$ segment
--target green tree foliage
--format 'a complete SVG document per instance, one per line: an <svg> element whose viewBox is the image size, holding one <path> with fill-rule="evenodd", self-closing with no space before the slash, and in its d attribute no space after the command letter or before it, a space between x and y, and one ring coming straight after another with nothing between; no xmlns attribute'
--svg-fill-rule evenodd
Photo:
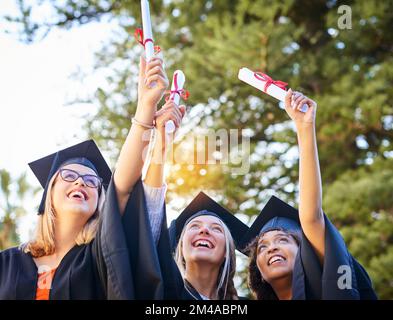
<svg viewBox="0 0 393 320"><path fill-rule="evenodd" d="M393 223L392 170L393 100L393 36L390 31L393 24L393 1L371 1L298 0L268 1L241 0L151 1L156 42L163 48L169 76L176 69L183 69L187 78L187 88L192 92L188 104L194 105L185 122L190 134L197 126L219 129L246 129L251 141L250 171L244 175L232 175L229 167L202 165L174 165L170 174L171 197L191 195L201 188L221 197L223 203L234 211L254 215L273 193L292 203L296 203L298 170L296 134L285 113L275 100L237 80L238 69L244 66L270 74L273 78L288 81L291 87L303 92L318 102L317 132L324 191L324 209L342 232L351 251L367 268L381 298L393 298ZM97 140L103 148L112 152L115 159L125 137L136 106L136 86L137 62L141 49L131 36L135 27L141 24L139 1L82 1L66 0L52 6L54 13L51 23L36 23L30 14L36 8L29 8L20 0L21 13L19 20L25 28L24 36L30 40L52 27L71 27L105 16L118 22L120 31L97 54L97 68L111 69L107 88L99 88L92 100L100 104L98 114L87 122L88 133ZM351 7L352 29L339 29L337 23L340 16L338 9L342 3Z"/></svg>
<svg viewBox="0 0 393 320"><path fill-rule="evenodd" d="M19 237L17 231L17 225L19 218L20 218L27 213L24 207L24 200L32 192L31 186L27 183L25 174L21 174L18 178L13 179L8 171L1 169L0 172L0 187L1 185L0 194L0 250L2 250L19 244Z"/></svg>

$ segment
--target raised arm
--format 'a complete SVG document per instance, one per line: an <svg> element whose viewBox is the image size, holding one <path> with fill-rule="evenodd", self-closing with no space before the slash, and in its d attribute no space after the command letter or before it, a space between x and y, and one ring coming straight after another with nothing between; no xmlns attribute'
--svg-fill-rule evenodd
<svg viewBox="0 0 393 320"><path fill-rule="evenodd" d="M158 188L163 186L164 182L164 168L167 152L170 147L172 140L173 142L174 133L170 134L165 134L165 125L167 121L172 120L175 124L177 130L185 113L185 108L183 105L178 108L172 100L168 100L164 106L156 114L156 135L155 144L153 148L151 161L147 171L144 182L147 186Z"/></svg>
<svg viewBox="0 0 393 320"><path fill-rule="evenodd" d="M300 157L299 166L299 184L300 190L299 213L302 229L305 235L313 247L321 263L323 264L325 248L325 226L322 208L322 188L315 128L315 124L317 105L314 101L310 99L298 92L294 92L290 89L286 95L285 108L288 114L294 122L296 126ZM308 104L308 110L304 113L300 111L303 104Z"/></svg>
<svg viewBox="0 0 393 320"><path fill-rule="evenodd" d="M114 182L116 189L120 211L123 213L130 194L137 180L140 178L144 162L144 152L149 142L149 134L152 130L147 127L152 126L158 103L161 99L169 83L162 64L162 60L154 57L150 62L146 63L141 57L139 70L138 89L138 104L134 119L136 120L132 125L125 142L122 148L118 159L114 176Z"/></svg>

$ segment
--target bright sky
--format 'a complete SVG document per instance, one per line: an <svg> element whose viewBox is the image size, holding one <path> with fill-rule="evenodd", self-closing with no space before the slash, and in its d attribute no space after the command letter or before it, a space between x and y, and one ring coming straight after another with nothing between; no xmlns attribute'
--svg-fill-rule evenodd
<svg viewBox="0 0 393 320"><path fill-rule="evenodd" d="M99 49L101 44L108 39L116 25L107 23L90 23L87 25L66 31L54 30L41 42L28 45L19 42L12 36L0 32L0 137L0 167L10 171L13 177L19 176L23 171L28 171L28 179L31 184L37 185L37 181L28 168L27 163L64 147L83 141L87 137L82 129L84 115L94 114L96 107L90 104L66 105L70 100L81 92L82 86L75 79L71 79L71 75L80 69L86 72L91 70L94 59L94 53ZM23 242L27 240L28 234L36 218L34 212L37 201L29 201L25 206L31 214L22 221L19 230ZM96 76L85 79L83 83L83 91L93 93L94 89L103 84L103 79ZM0 11L4 12L4 6L8 3L2 1Z"/></svg>

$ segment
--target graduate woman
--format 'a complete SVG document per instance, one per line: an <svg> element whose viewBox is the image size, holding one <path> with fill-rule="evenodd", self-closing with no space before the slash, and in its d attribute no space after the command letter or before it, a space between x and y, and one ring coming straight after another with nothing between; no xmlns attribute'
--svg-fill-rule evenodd
<svg viewBox="0 0 393 320"><path fill-rule="evenodd" d="M164 296L169 298L207 300L212 299L216 300L221 299L234 300L238 298L233 281L236 267L235 248L248 228L232 214L202 192L201 192L172 223L169 229L171 246L168 246L166 228L161 228L159 241L157 231L153 232L155 240L159 245L157 249L158 253L159 266L163 282L173 282L172 287L164 291ZM144 182L144 191L146 198L152 198L151 194L146 194L146 187L162 189L165 193L166 186L163 173L166 155L171 139L165 132L165 123L170 118L158 116L156 120L157 136L153 150L152 157ZM159 230L165 219L163 192L155 201L149 201L156 207L147 205L149 215L153 230ZM180 124L184 111L183 106L178 110L179 114L175 118L176 128ZM174 106L172 101L168 101L158 115L165 110ZM174 250L176 264L174 266L172 256Z"/></svg>
<svg viewBox="0 0 393 320"><path fill-rule="evenodd" d="M177 106L169 99L162 108L157 111L157 105L162 97L168 84L167 78L160 59L153 59L148 65L142 58L140 67L138 107L130 133L121 151L114 177L120 212L124 211L123 222L130 254L130 261L133 284L136 299L238 299L233 284L233 277L235 270L235 243L231 234L238 229L238 241L248 228L232 215L208 197L201 193L179 217L171 229L172 235L172 245L179 240L178 260L179 266L176 265L166 223L164 198L167 186L164 182L164 165L167 151L173 137L166 134L165 123L172 119L178 129L185 111L185 106ZM145 179L142 181L140 174L144 162L141 155L146 149L149 139L145 139L153 129L155 123L155 141ZM131 136L140 136L140 142L132 143ZM157 76L146 79L152 73L145 68L158 72ZM206 242L196 243L192 233L200 240ZM198 262L186 264L193 259ZM155 86L149 86L154 80Z"/></svg>
<svg viewBox="0 0 393 320"><path fill-rule="evenodd" d="M239 243L241 238L248 229L246 225L202 192L194 199L172 224L170 228L171 240L171 247L167 246L166 237L167 232L166 227L158 233L165 216L164 211L164 198L166 187L164 180L164 168L167 152L173 137L166 134L164 125L171 115L161 116L168 108L177 112L173 118L177 129L184 114L184 107L177 108L169 99L162 109L157 113L156 124L156 139L153 149L152 156L143 185L145 194L147 199L156 197L156 201L150 201L153 205L147 205L147 209L153 229L154 239L157 243L159 234L161 236L158 249L160 269L164 282L173 281L172 288L165 290L164 294L172 298L207 300L208 299L238 299L233 282L236 267L235 250L235 245ZM158 197L151 194L146 187L161 190ZM176 246L176 267L173 263L172 253ZM165 270L166 266L173 270Z"/></svg>
<svg viewBox="0 0 393 320"><path fill-rule="evenodd" d="M212 300L235 300L239 299L233 280L236 268L235 248L239 248L240 241L249 228L227 210L201 191L198 195L172 223L169 229L173 248L175 248L175 259L182 276L184 283L183 299Z"/></svg>
<svg viewBox="0 0 393 320"><path fill-rule="evenodd" d="M341 236L325 215L322 209L322 190L316 139L315 124L317 105L314 101L297 92L289 90L286 96L285 107L288 114L295 124L299 143L300 163L299 177L300 191L299 211L293 208L275 197L271 198L248 232L243 241L243 246L249 245L251 258L249 268L249 284L256 298L265 300L312 299L375 299L376 295L372 289L371 282L365 270L349 253ZM300 111L304 104L308 104L308 110L304 113Z"/></svg>
<svg viewBox="0 0 393 320"><path fill-rule="evenodd" d="M33 239L18 248L11 248L0 252L0 299L24 299L37 300L60 299L105 299L107 295L107 285L111 285L106 276L107 272L113 272L112 268L107 268L103 258L103 254L113 254L107 249L103 249L100 235L104 234L109 241L120 242L111 226L102 222L113 217L102 217L103 206L105 198L105 191L111 176L111 171L94 142L89 140L60 151L28 164L44 188L44 192L38 212L37 230Z"/></svg>

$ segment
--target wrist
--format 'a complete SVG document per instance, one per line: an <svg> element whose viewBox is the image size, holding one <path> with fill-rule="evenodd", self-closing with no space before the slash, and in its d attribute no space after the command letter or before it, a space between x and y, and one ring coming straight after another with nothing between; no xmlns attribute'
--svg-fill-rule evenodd
<svg viewBox="0 0 393 320"><path fill-rule="evenodd" d="M154 124L146 123L143 122L138 120L136 117L133 117L131 120L132 124L136 125L145 129L150 129L148 130L154 129Z"/></svg>
<svg viewBox="0 0 393 320"><path fill-rule="evenodd" d="M155 144L153 148L153 156L165 156L166 154L166 145L165 141L163 141L160 135L157 135L157 140L156 138Z"/></svg>
<svg viewBox="0 0 393 320"><path fill-rule="evenodd" d="M157 111L157 107L158 103L154 103L147 101L143 101L143 99L139 100L138 98L137 107L137 112L139 111L144 113L147 112L151 112L153 115Z"/></svg>
<svg viewBox="0 0 393 320"><path fill-rule="evenodd" d="M315 129L315 123L313 122L295 122L295 125L297 132L308 131L316 130Z"/></svg>
<svg viewBox="0 0 393 320"><path fill-rule="evenodd" d="M312 125L303 125L298 127L297 128L297 138L299 146L304 146L308 144L309 142L316 141L316 134L315 127Z"/></svg>
<svg viewBox="0 0 393 320"><path fill-rule="evenodd" d="M138 106L134 116L135 119L142 123L150 125L154 125L154 121L155 111L154 109L152 110L142 108Z"/></svg>

